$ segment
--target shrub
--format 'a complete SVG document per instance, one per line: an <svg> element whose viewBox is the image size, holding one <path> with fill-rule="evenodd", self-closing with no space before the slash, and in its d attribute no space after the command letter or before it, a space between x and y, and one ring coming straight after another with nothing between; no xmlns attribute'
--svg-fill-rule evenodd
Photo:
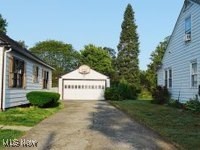
<svg viewBox="0 0 200 150"><path fill-rule="evenodd" d="M60 94L51 92L46 92L35 91L27 93L26 98L27 96L27 98L31 104L39 107L50 107L55 105L58 101L60 97Z"/></svg>
<svg viewBox="0 0 200 150"><path fill-rule="evenodd" d="M200 101L196 100L197 99L193 100L192 99L188 101L185 103L185 108L188 110L193 111L191 112L196 112L200 113Z"/></svg>
<svg viewBox="0 0 200 150"><path fill-rule="evenodd" d="M167 88L166 87L158 86L153 90L152 97L153 97L153 101L152 102L156 104L163 104L168 103L168 102L170 98L170 94Z"/></svg>
<svg viewBox="0 0 200 150"><path fill-rule="evenodd" d="M107 100L116 101L121 100L121 96L120 95L117 87L112 87L110 88L106 88L105 93L105 99Z"/></svg>
<svg viewBox="0 0 200 150"><path fill-rule="evenodd" d="M137 98L137 92L136 88L127 82L127 81L123 79L121 80L120 81L118 85L118 90L120 94L120 95L122 98L123 99L133 99Z"/></svg>
<svg viewBox="0 0 200 150"><path fill-rule="evenodd" d="M179 101L180 100L175 100L171 99L170 101L169 99L168 105L172 107L177 108L184 109L184 104Z"/></svg>

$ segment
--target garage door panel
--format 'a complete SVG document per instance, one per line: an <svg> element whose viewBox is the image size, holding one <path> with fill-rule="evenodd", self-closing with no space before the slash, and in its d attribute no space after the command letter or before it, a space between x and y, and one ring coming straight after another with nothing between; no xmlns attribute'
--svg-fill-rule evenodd
<svg viewBox="0 0 200 150"><path fill-rule="evenodd" d="M101 81L97 80L93 81L89 80L64 80L63 86L63 96L64 100L104 100L105 82L106 81L99 80Z"/></svg>

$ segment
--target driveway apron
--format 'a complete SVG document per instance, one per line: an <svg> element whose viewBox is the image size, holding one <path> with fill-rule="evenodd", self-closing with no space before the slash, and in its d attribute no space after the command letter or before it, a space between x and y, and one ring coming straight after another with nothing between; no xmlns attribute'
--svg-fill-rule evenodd
<svg viewBox="0 0 200 150"><path fill-rule="evenodd" d="M166 149L176 149L173 145L167 142L162 138L154 132L133 120L132 120L123 113L106 102L104 101L64 101L65 108L60 111L54 115L44 120L29 131L21 139L36 140L38 143L37 147L32 147L24 148L22 146L17 149L23 150L23 149L56 150L131 150L144 149L149 150ZM12 149L16 149L18 148L9 148Z"/></svg>

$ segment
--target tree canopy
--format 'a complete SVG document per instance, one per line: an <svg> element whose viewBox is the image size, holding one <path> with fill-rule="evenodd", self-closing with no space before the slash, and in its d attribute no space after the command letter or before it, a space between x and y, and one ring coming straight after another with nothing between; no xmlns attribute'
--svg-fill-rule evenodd
<svg viewBox="0 0 200 150"><path fill-rule="evenodd" d="M156 87L157 83L157 75L156 73L159 66L160 65L161 65L164 54L166 50L169 38L170 37L168 37L163 40L165 41L160 42L158 46L156 48L152 53L150 58L151 60L150 64L148 66L146 73L146 77L148 81L148 88L151 92L152 90L152 89Z"/></svg>
<svg viewBox="0 0 200 150"><path fill-rule="evenodd" d="M79 53L73 49L72 45L64 43L64 42L52 40L46 40L48 41L38 42L34 47L30 48L30 51L48 64L55 68L55 71L53 71L52 82L53 86L57 86L58 80L59 77L64 74L73 70L77 68L79 64Z"/></svg>
<svg viewBox="0 0 200 150"><path fill-rule="evenodd" d="M6 33L7 31L6 26L7 28L8 23L7 23L6 19L3 18L1 14L0 15L0 32Z"/></svg>
<svg viewBox="0 0 200 150"><path fill-rule="evenodd" d="M138 57L139 53L139 38L137 32L137 26L135 23L134 12L131 5L129 3L124 14L124 18L123 22L121 26L122 29L120 37L120 41L118 45L117 67L118 69L120 79L124 79L133 86L138 89L139 89L140 85L139 63Z"/></svg>
<svg viewBox="0 0 200 150"><path fill-rule="evenodd" d="M112 65L112 60L107 50L106 52L102 47L97 47L91 44L87 45L86 45L83 50L80 51L81 55L81 64L89 65L91 68L97 71L106 75L110 76L113 70Z"/></svg>

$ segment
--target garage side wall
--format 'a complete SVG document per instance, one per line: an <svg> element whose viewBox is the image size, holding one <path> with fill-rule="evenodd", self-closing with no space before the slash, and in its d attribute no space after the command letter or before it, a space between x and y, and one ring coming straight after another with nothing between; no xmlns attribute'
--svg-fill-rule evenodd
<svg viewBox="0 0 200 150"><path fill-rule="evenodd" d="M58 89L60 96L60 100L64 99L63 98L62 92L63 94L62 88L63 90L63 84L62 86L63 79L61 77L58 82L59 82L58 86L59 84L59 89Z"/></svg>

